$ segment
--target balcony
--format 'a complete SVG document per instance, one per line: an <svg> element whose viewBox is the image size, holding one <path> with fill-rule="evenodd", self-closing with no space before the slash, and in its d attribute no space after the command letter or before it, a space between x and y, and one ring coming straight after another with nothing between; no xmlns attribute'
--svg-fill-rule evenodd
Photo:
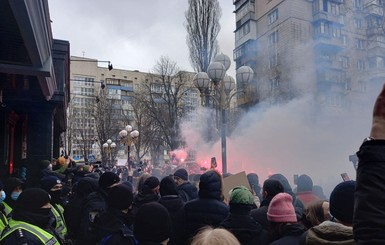
<svg viewBox="0 0 385 245"><path fill-rule="evenodd" d="M239 47L234 50L234 60L236 61L240 59L247 60L255 58L257 55L257 41L252 39L251 39L247 41Z"/></svg>
<svg viewBox="0 0 385 245"><path fill-rule="evenodd" d="M372 68L369 68L368 72L367 74L369 79L379 79L377 78L385 79L385 71L384 67L376 67Z"/></svg>
<svg viewBox="0 0 385 245"><path fill-rule="evenodd" d="M384 35L385 33L385 29L384 31L383 27L375 26L371 27L368 27L366 30L366 34L367 36L380 35Z"/></svg>
<svg viewBox="0 0 385 245"><path fill-rule="evenodd" d="M373 15L384 16L384 7L380 5L379 5L377 1L373 1L364 6L364 8L366 15Z"/></svg>
<svg viewBox="0 0 385 245"><path fill-rule="evenodd" d="M317 35L315 38L314 45L314 49L317 50L326 50L330 52L340 52L343 48L344 50L344 46L341 38L326 36Z"/></svg>
<svg viewBox="0 0 385 245"><path fill-rule="evenodd" d="M319 11L319 12L313 14L313 22L315 22L323 20L330 21L328 22L340 23L340 15L331 14L331 13L323 11Z"/></svg>
<svg viewBox="0 0 385 245"><path fill-rule="evenodd" d="M368 44L368 55L369 57L381 55L381 56L385 56L385 44L384 42L376 41L370 41Z"/></svg>

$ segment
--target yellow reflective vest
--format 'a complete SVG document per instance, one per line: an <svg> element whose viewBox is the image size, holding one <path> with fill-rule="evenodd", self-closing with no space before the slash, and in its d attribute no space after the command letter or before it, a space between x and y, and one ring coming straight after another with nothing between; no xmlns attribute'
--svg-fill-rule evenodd
<svg viewBox="0 0 385 245"><path fill-rule="evenodd" d="M64 208L59 204L52 204L52 206L51 210L55 218L56 224L56 225L54 228L58 236L60 236L61 241L65 241L67 234L67 228L64 217Z"/></svg>
<svg viewBox="0 0 385 245"><path fill-rule="evenodd" d="M4 209L6 217L9 217L9 215L12 211L12 209L7 203L3 202L3 204L5 208Z"/></svg>
<svg viewBox="0 0 385 245"><path fill-rule="evenodd" d="M1 212L0 213L0 235L1 233L8 224L8 221L5 215Z"/></svg>
<svg viewBox="0 0 385 245"><path fill-rule="evenodd" d="M3 232L3 233L0 239L0 245L4 239L11 234L16 231L20 229L31 233L37 237L42 243L42 244L49 245L60 245L60 244L57 239L53 235L37 226L24 222L11 219L8 225Z"/></svg>

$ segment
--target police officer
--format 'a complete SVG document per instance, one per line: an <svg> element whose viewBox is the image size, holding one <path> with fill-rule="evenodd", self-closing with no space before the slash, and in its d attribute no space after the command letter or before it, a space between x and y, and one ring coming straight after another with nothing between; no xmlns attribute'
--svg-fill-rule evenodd
<svg viewBox="0 0 385 245"><path fill-rule="evenodd" d="M50 176L45 176L40 180L41 188L48 192L51 197L51 213L54 218L53 228L56 236L60 238L61 242L65 244L68 235L66 222L64 216L64 209L61 204L62 200L61 198L62 188L63 187L62 183L58 177L52 175Z"/></svg>
<svg viewBox="0 0 385 245"><path fill-rule="evenodd" d="M11 213L15 203L17 199L22 191L22 187L24 183L21 179L14 177L9 177L5 182L4 189L6 196L5 201L4 199L3 204L5 208L4 210L7 217L10 218Z"/></svg>
<svg viewBox="0 0 385 245"><path fill-rule="evenodd" d="M6 219L5 207L3 203L3 202L5 199L6 195L3 189L4 186L2 182L0 180L0 235L2 231L8 223L7 217Z"/></svg>
<svg viewBox="0 0 385 245"><path fill-rule="evenodd" d="M60 244L56 237L51 233L50 226L51 218L50 214L51 207L49 194L45 191L39 188L31 188L22 192L15 203L12 216L8 224L3 231L0 238L0 244L4 245L23 244L33 244L56 245Z"/></svg>

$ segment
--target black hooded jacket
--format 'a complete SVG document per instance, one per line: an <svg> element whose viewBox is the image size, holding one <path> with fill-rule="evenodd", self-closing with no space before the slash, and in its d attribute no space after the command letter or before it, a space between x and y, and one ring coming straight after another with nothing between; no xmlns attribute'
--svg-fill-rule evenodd
<svg viewBox="0 0 385 245"><path fill-rule="evenodd" d="M268 207L273 197L269 196L268 195L261 203L261 204L260 208L251 210L251 217L263 227L263 229L268 230L269 228L269 222L267 219L267 215Z"/></svg>
<svg viewBox="0 0 385 245"><path fill-rule="evenodd" d="M230 204L230 213L228 217L220 224L220 226L230 231L238 240L242 245L252 245L256 244L261 245L265 245L269 244L269 239L267 231L263 230L262 226L253 219L250 215L251 206L246 205L234 204Z"/></svg>
<svg viewBox="0 0 385 245"><path fill-rule="evenodd" d="M163 196L157 201L161 204L167 209L170 215L172 224L172 234L168 243L168 245L178 245L183 244L184 240L184 230L185 232L184 226L185 222L184 217L184 203L180 196L176 195L166 195L168 196Z"/></svg>
<svg viewBox="0 0 385 245"><path fill-rule="evenodd" d="M217 172L213 171L209 171L201 175L199 187L199 196L198 198L188 202L185 204L186 230L188 238L190 238L197 233L199 229L207 225L218 227L221 222L227 217L229 213L229 209L227 205L222 201L222 189L221 176Z"/></svg>
<svg viewBox="0 0 385 245"><path fill-rule="evenodd" d="M189 182L185 182L179 186L178 187L179 194L182 198L184 202L186 202L194 199L198 197L198 191L196 187Z"/></svg>

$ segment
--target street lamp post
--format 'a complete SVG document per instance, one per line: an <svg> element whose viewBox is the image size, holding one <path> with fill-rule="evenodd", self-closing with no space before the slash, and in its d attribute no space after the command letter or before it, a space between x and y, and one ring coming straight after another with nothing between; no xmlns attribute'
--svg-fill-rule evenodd
<svg viewBox="0 0 385 245"><path fill-rule="evenodd" d="M200 72L195 75L194 80L195 85L201 93L201 104L208 106L208 97L212 96L217 103L218 106L221 113L221 143L222 165L222 172L223 174L227 173L227 148L226 144L227 126L227 117L226 113L232 98L237 92L230 93L235 89L235 80L230 76L226 75L226 72L230 66L231 61L229 57L223 54L220 54L214 58L214 62L210 63L206 72ZM236 72L237 83L246 84L252 80L254 73L250 67L246 66L241 66ZM213 85L213 91L209 91L212 83ZM211 96L211 92L215 93Z"/></svg>
<svg viewBox="0 0 385 245"><path fill-rule="evenodd" d="M139 136L139 131L137 130L132 130L132 126L131 125L127 125L124 129L119 132L119 136L120 138L122 143L127 145L127 163L129 166L130 156L130 147L136 138L137 139Z"/></svg>
<svg viewBox="0 0 385 245"><path fill-rule="evenodd" d="M108 167L112 167L113 163L112 165L112 153L113 149L117 148L116 147L116 143L111 140L112 139L108 139L103 145L103 147L107 152L108 163Z"/></svg>

